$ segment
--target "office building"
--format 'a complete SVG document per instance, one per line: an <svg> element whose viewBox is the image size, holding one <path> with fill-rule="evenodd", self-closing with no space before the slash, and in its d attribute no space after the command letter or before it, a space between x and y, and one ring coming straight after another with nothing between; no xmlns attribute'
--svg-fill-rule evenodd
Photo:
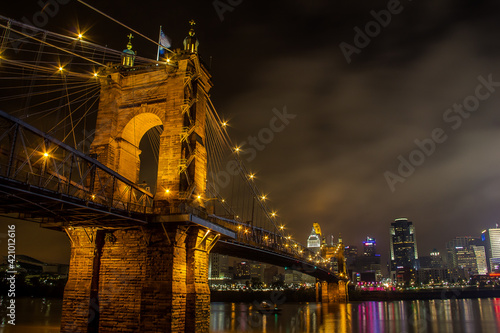
<svg viewBox="0 0 500 333"><path fill-rule="evenodd" d="M227 255L223 255L215 253L210 253L209 258L209 268L208 266L209 271L208 273L209 281L229 280L233 277L229 273L229 259Z"/></svg>
<svg viewBox="0 0 500 333"><path fill-rule="evenodd" d="M477 270L477 274L481 275L485 275L488 274L488 270L486 254L485 247L483 246L471 245L471 247L475 255L476 261Z"/></svg>
<svg viewBox="0 0 500 333"><path fill-rule="evenodd" d="M418 252L415 231L413 223L406 218L399 218L390 224L390 258L391 262L390 266L392 279L396 280L398 270L407 270L411 269L415 270L419 268L418 259ZM409 276L412 274L404 274L401 276Z"/></svg>
<svg viewBox="0 0 500 333"><path fill-rule="evenodd" d="M472 275L485 274L487 271L486 255L485 251L484 242L479 238L468 236L460 236L446 243L448 259L448 269L458 271L463 270L464 279L469 279Z"/></svg>
<svg viewBox="0 0 500 333"><path fill-rule="evenodd" d="M248 281L251 277L251 266L248 262L244 261L240 261L242 262L237 263L235 269L234 275L234 279L248 279Z"/></svg>
<svg viewBox="0 0 500 333"><path fill-rule="evenodd" d="M426 268L442 268L444 267L444 263L441 256L439 251L437 249L433 249L430 253L430 255L428 256L420 256L419 259L419 266L421 269Z"/></svg>
<svg viewBox="0 0 500 333"><path fill-rule="evenodd" d="M487 260L488 270L491 273L496 272L500 272L500 228L496 227L498 228L483 230L481 238L484 243L486 256Z"/></svg>
<svg viewBox="0 0 500 333"><path fill-rule="evenodd" d="M375 256L376 250L376 241L374 238L370 237L366 237L366 239L367 240L363 241L363 255L366 256Z"/></svg>

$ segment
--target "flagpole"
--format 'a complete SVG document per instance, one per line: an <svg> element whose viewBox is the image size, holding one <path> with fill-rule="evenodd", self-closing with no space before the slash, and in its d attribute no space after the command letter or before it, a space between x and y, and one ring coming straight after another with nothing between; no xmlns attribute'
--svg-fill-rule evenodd
<svg viewBox="0 0 500 333"><path fill-rule="evenodd" d="M158 43L157 56L157 61L159 61L160 43L161 45L161 33L162 27L160 24L159 35Z"/></svg>

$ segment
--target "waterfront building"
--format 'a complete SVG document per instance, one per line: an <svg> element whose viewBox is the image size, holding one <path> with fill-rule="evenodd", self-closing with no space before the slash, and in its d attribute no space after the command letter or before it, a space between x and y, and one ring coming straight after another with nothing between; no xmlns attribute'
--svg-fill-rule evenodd
<svg viewBox="0 0 500 333"><path fill-rule="evenodd" d="M484 242L488 268L489 273L500 272L500 228L496 227L498 228L483 230L481 238Z"/></svg>
<svg viewBox="0 0 500 333"><path fill-rule="evenodd" d="M210 253L209 258L208 277L210 283L217 283L225 280L229 280L233 277L229 273L229 258L227 255L223 255L215 253Z"/></svg>
<svg viewBox="0 0 500 333"><path fill-rule="evenodd" d="M237 263L235 268L234 279L250 279L251 275L250 274L251 269L250 264L246 261L242 261L238 263Z"/></svg>
<svg viewBox="0 0 500 333"><path fill-rule="evenodd" d="M468 280L471 276L479 274L487 274L487 263L484 242L479 238L468 236L460 236L446 243L448 259L448 268L454 271L459 271L463 270L464 279Z"/></svg>

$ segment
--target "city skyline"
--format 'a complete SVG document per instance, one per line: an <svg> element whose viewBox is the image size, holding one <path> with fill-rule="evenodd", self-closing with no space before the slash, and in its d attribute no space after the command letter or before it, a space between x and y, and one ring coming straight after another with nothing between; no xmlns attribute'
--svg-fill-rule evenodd
<svg viewBox="0 0 500 333"><path fill-rule="evenodd" d="M275 133L274 140L263 147L249 164L288 229L298 238L310 231L309 223L320 221L326 234L342 234L345 240L362 240L368 233L377 239L381 254L388 253L387 224L397 216L406 216L417 223L420 252L426 253L435 247L444 249L439 237L453 238L452 231L459 235L477 234L476 225L491 228L498 220L497 195L499 158L492 143L499 140L496 106L500 97L493 91L488 99L481 102L477 112L458 119L447 111L456 103L463 103L482 83L481 94L489 92L485 80L497 82L496 59L500 52L495 42L499 24L493 15L498 5L490 2L456 4L449 1L438 5L413 3L392 17L391 24L357 53L352 54L348 64L339 43L353 44L356 27L362 27L372 20L371 10L379 12L387 7L387 1L365 4L332 4L326 1L304 4L272 3L242 3L221 15L211 3L161 4L145 2L151 10L129 15L129 8L116 1L95 5L155 39L160 24L179 48L191 18L196 18L201 53L211 65L215 84L212 96L217 109L228 118L231 134L237 142L250 144L249 136L257 137L260 130L268 126L274 108L296 115L282 131ZM87 36L96 42L120 50L126 46L128 31L107 21L75 3L60 6L59 11L44 27L61 33L73 33L77 20L82 27L88 27ZM58 243L64 245L49 254L55 257L69 244L63 233L55 236L19 221L25 242L34 244L39 236L47 237L47 242L31 246L31 251L45 252L48 246ZM4 15L21 21L24 16L30 21L41 8L36 4L13 4L4 9ZM140 55L155 58L156 48L137 37L133 45ZM384 174L388 171L404 180L392 177L393 193ZM424 153L425 160L419 166L411 164L420 156ZM433 130L444 129L442 136ZM358 230L367 230L363 235L357 234Z"/></svg>

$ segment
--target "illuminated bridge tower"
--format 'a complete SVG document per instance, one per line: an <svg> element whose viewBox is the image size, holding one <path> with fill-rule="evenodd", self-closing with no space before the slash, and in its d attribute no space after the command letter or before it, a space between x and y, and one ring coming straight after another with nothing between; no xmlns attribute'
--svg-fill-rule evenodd
<svg viewBox="0 0 500 333"><path fill-rule="evenodd" d="M91 152L96 154L99 161L134 182L139 183L140 153L139 144L144 135L154 127L161 126L162 130L160 137L158 170L155 200L158 206L171 207L184 200L192 204L202 203L195 198L205 195L207 167L207 155L205 147L205 113L208 93L211 87L210 76L200 61L197 54L197 42L194 38L194 31L192 36L186 37L185 50L172 56L168 61L172 65L140 67L121 66L105 70L100 76L101 89L95 138L91 146Z"/></svg>
<svg viewBox="0 0 500 333"><path fill-rule="evenodd" d="M348 288L346 280L342 280L347 278L344 254L344 248L341 236L340 236L337 244L328 245L323 242L321 228L319 223L313 223L313 227L310 236L308 237L307 244L308 249L319 254L323 259L330 261L332 268L336 263L337 272L342 279L336 282L321 281L316 283L316 298L318 302L321 294L321 301L325 303L339 302L343 303L348 301Z"/></svg>
<svg viewBox="0 0 500 333"><path fill-rule="evenodd" d="M324 259L330 261L331 265L336 267L338 275L342 278L347 278L346 266L344 252L344 247L341 234L339 236L337 244L328 245L323 245L321 249L321 254ZM331 303L332 302L344 303L348 301L348 282L345 280L338 280L340 281L327 283L326 281L321 282L321 301L325 303L327 302Z"/></svg>
<svg viewBox="0 0 500 333"><path fill-rule="evenodd" d="M71 244L70 272L64 295L61 332L208 332L210 297L208 282L208 255L218 238L209 228L169 219L169 213L182 213L194 206L200 208L205 191L207 167L207 155L205 147L205 122L208 94L211 87L210 76L197 55L198 44L192 28L184 43L184 50L177 51L163 64L147 66L134 66L135 53L130 42L122 57L122 63L100 70L99 77L101 87L95 137L90 150L100 162L133 182L139 182L140 154L139 144L143 136L154 127L161 127L157 181L154 199L155 219L141 225L131 223L128 227L93 222L86 227L66 227ZM114 195L113 200L118 201L126 189L109 185L108 179L95 179L94 188L105 189Z"/></svg>

